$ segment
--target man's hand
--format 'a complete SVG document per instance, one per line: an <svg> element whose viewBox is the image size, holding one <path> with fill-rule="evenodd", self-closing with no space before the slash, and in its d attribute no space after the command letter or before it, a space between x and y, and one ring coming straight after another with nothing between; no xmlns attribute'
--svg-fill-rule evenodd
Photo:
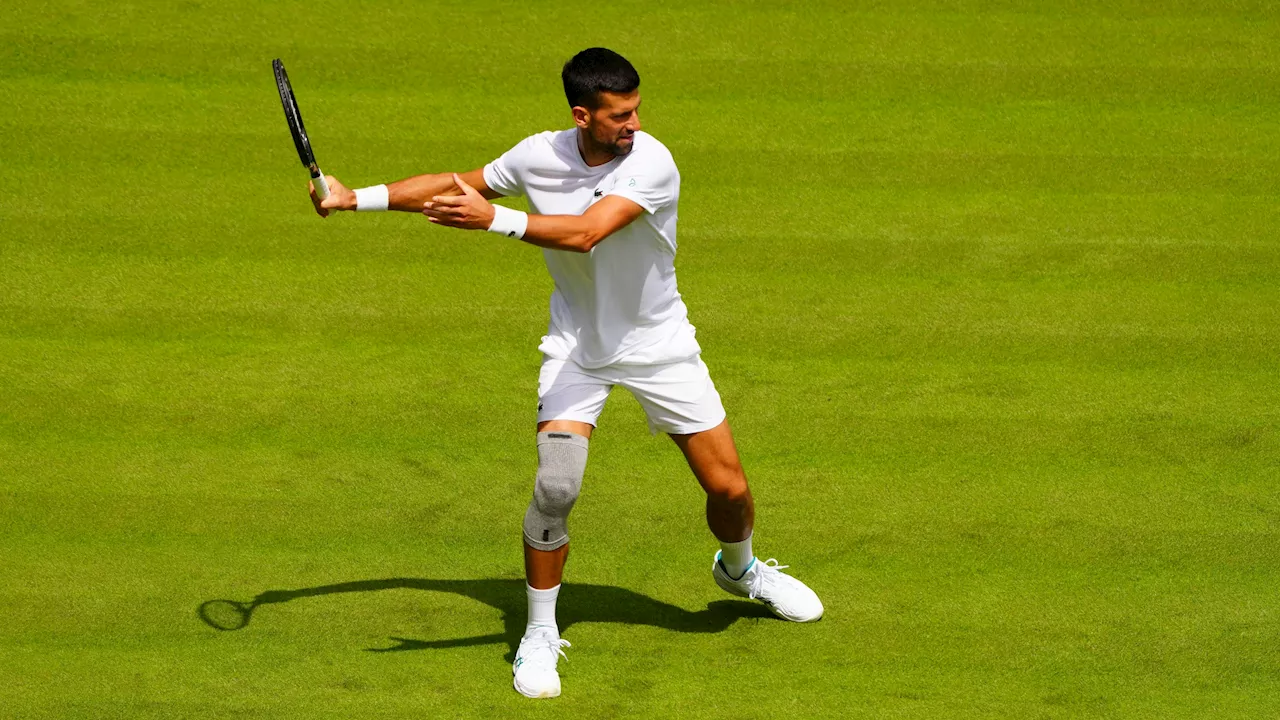
<svg viewBox="0 0 1280 720"><path fill-rule="evenodd" d="M347 210L356 210L356 197L354 192L346 187L333 176L327 174L326 178L330 191L330 195L322 201L318 199L313 182L309 182L310 196L317 213L322 217L327 217L332 211Z"/></svg>
<svg viewBox="0 0 1280 720"><path fill-rule="evenodd" d="M492 204L474 188L465 182L455 173L452 180L463 194L454 196L437 195L424 204L422 212L433 223L457 228L487 230L493 222L495 212Z"/></svg>

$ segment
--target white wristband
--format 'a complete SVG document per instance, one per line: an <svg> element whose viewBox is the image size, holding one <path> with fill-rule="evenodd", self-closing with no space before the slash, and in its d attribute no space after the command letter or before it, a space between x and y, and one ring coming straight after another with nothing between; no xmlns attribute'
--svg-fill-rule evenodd
<svg viewBox="0 0 1280 720"><path fill-rule="evenodd" d="M522 239L527 229L528 217L526 213L495 204L493 205L495 213L493 220L487 231Z"/></svg>
<svg viewBox="0 0 1280 720"><path fill-rule="evenodd" d="M389 204L389 195L387 186L384 184L355 190L357 211L387 211Z"/></svg>

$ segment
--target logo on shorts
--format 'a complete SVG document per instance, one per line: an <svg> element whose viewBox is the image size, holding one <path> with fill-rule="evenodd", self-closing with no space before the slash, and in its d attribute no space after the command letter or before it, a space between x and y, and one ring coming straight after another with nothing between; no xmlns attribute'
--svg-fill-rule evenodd
<svg viewBox="0 0 1280 720"><path fill-rule="evenodd" d="M602 190L598 189L597 188L594 192L594 197L598 198L603 196L603 194Z"/></svg>
<svg viewBox="0 0 1280 720"><path fill-rule="evenodd" d="M543 403L539 403L537 409L539 412L543 410Z"/></svg>

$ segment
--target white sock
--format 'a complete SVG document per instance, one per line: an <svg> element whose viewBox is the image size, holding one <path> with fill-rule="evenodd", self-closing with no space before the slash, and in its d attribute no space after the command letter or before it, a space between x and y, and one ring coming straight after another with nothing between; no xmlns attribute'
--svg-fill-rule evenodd
<svg viewBox="0 0 1280 720"><path fill-rule="evenodd" d="M526 631L536 626L548 626L558 630L555 614L557 597L561 586L557 585L549 589L536 589L526 584L528 603L528 619Z"/></svg>
<svg viewBox="0 0 1280 720"><path fill-rule="evenodd" d="M752 547L752 537L750 534L746 539L735 543L729 543L721 541L721 557L720 561L730 578L739 579L746 571L754 558Z"/></svg>

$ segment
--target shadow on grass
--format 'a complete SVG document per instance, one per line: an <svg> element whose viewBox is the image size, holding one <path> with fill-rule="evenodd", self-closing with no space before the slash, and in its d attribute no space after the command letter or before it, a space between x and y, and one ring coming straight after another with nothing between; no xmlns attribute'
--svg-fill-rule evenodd
<svg viewBox="0 0 1280 720"><path fill-rule="evenodd" d="M233 631L247 627L258 608L300 599L343 593L358 593L397 589L407 589L451 593L474 599L502 612L504 627L502 632L473 637L441 640L423 640L395 637L389 639L396 644L385 648L368 648L369 653L462 647L506 643L509 648L508 659L512 659L525 628L526 602L525 581L521 579L436 580L413 578L388 578L334 584L291 590L271 590L261 593L248 603L221 599L209 600L199 606L198 615L205 624L222 631ZM629 590L612 586L585 584L567 584L558 601L557 615L562 633L573 624L583 622L617 623L653 626L686 633L720 633L741 618L774 618L767 609L755 603L731 600L714 601L704 610L692 612Z"/></svg>

